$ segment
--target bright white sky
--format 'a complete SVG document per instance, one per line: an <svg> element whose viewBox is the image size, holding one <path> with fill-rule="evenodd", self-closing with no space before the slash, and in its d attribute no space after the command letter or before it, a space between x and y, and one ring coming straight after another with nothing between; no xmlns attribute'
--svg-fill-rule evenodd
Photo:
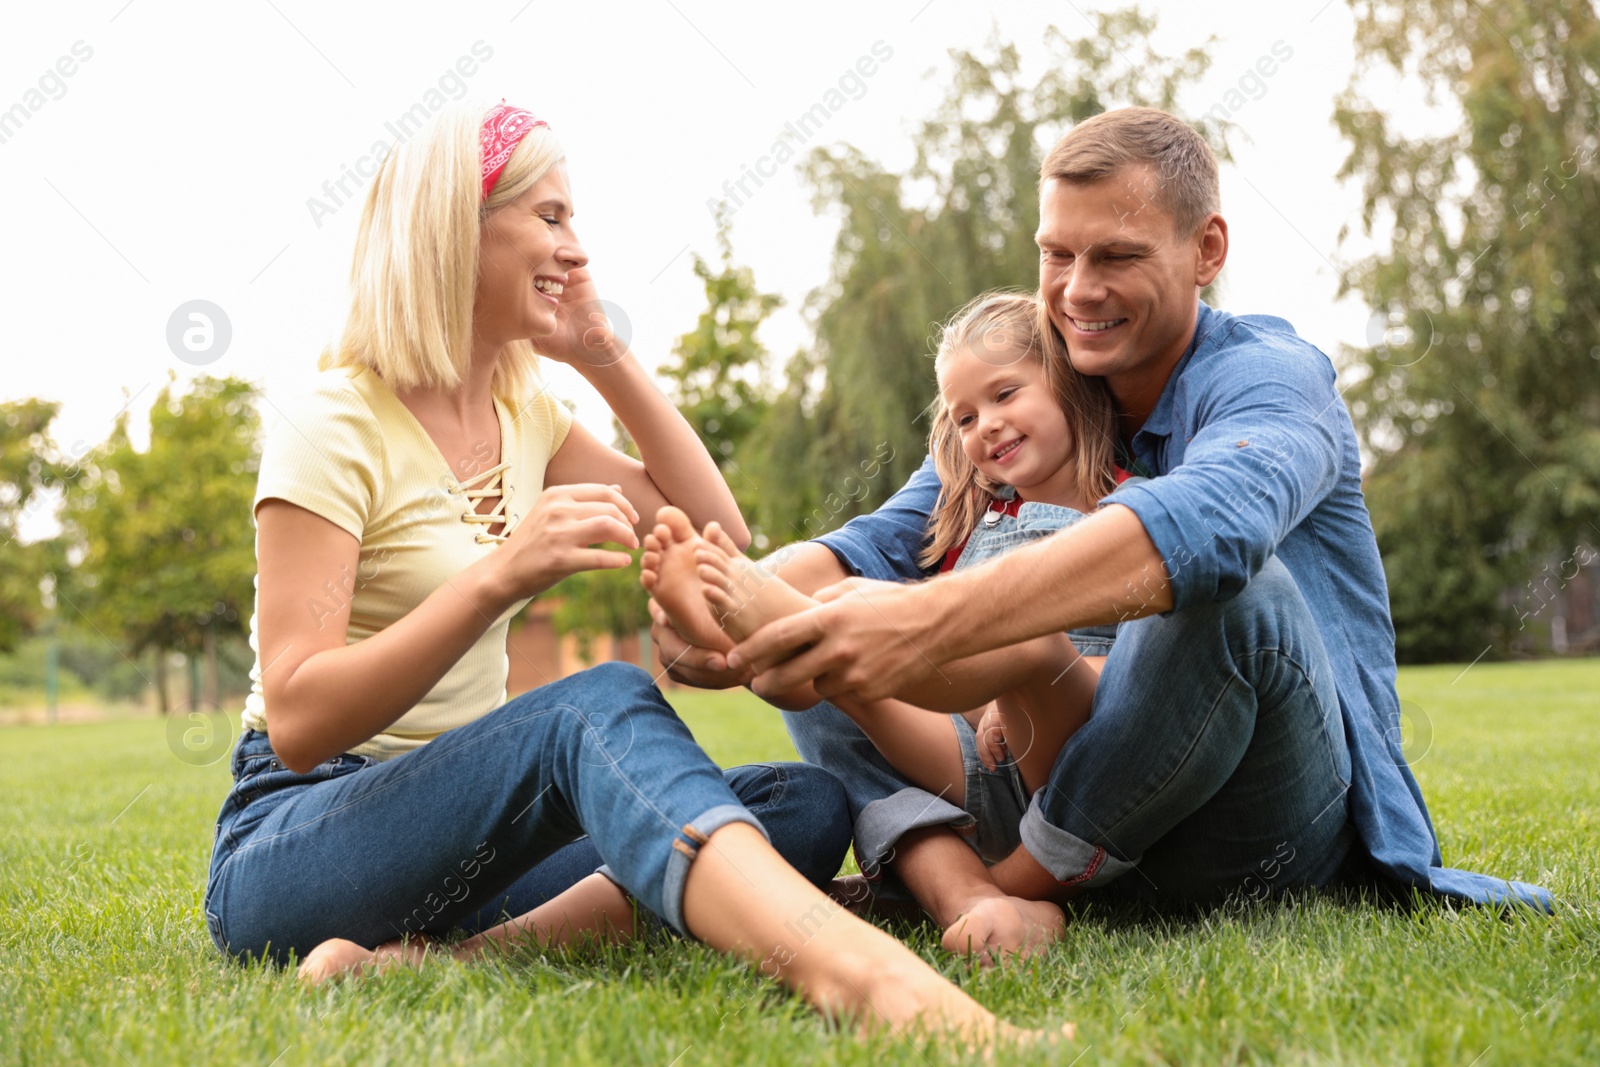
<svg viewBox="0 0 1600 1067"><path fill-rule="evenodd" d="M704 307L689 253L717 254L708 202L769 148L785 122L807 111L880 40L893 54L810 143L849 142L897 169L910 163L910 131L938 102L951 47L979 45L995 26L1041 70L1044 28L1052 22L1073 36L1089 31L1087 12L1121 5L1082 2L973 5L940 0L772 5L714 0L646 0L558 5L509 0L454 5L313 3L308 0L99 0L69 5L27 4L10 12L0 43L0 110L44 102L0 147L0 201L7 205L0 273L7 325L0 399L40 396L65 401L55 436L69 450L99 443L130 396L135 428L170 372L231 374L259 381L278 399L305 386L320 350L341 326L359 197L316 224L306 202L356 160L478 43L493 53L464 84L466 94L521 104L548 118L567 146L581 235L604 297L627 310L638 356L654 367ZM1358 194L1333 179L1345 152L1329 117L1353 64L1351 12L1342 0L1253 0L1213 5L1146 1L1159 14L1161 50L1173 55L1217 33L1211 76L1185 102L1192 116L1222 101L1245 134L1223 176L1223 205L1233 236L1222 301L1228 310L1278 313L1327 352L1364 340L1370 311L1353 297L1337 303L1338 269L1362 249L1337 245L1340 225L1356 221ZM835 225L816 216L791 164L735 213L734 255L786 301L762 335L780 361L812 338L800 309L807 293L826 279ZM201 369L177 360L166 343L167 319L178 305L197 298L218 304L232 321L232 344L219 361ZM581 419L609 441L609 416L580 378L556 374L557 391L578 403ZM37 96L27 94L76 45L93 54ZM1247 80L1274 48L1293 51L1268 79Z"/></svg>

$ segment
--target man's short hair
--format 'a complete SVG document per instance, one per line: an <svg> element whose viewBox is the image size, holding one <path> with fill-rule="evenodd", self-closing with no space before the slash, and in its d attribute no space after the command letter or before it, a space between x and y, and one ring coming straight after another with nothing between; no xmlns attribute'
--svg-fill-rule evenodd
<svg viewBox="0 0 1600 1067"><path fill-rule="evenodd" d="M1220 210L1218 167L1213 150L1193 127L1167 112L1152 108L1131 107L1101 113L1080 123L1057 142L1042 164L1040 184L1054 179L1078 185L1103 181L1128 164L1148 164L1155 172L1152 199L1173 218L1177 232L1186 236L1195 232L1207 217Z"/></svg>

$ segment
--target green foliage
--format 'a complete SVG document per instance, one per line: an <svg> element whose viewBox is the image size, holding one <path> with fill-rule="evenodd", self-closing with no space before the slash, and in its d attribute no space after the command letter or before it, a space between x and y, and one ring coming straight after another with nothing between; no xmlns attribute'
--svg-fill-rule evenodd
<svg viewBox="0 0 1600 1067"><path fill-rule="evenodd" d="M572 574L544 594L559 601L551 617L552 624L558 633L576 635L580 654L585 659L592 659L592 638L602 635L621 636L637 632L650 624L645 601L649 598L640 584L638 567L634 565L623 569L587 571Z"/></svg>
<svg viewBox="0 0 1600 1067"><path fill-rule="evenodd" d="M119 419L108 440L88 459L84 474L68 486L62 516L83 557L63 591L74 607L109 637L120 639L131 656L147 649L200 653L207 637L241 633L251 609L255 568L251 510L259 452L260 419L254 405L257 387L237 379L200 377L182 395L170 383L157 398L150 412L150 446L141 453L129 441L126 415Z"/></svg>
<svg viewBox="0 0 1600 1067"><path fill-rule="evenodd" d="M1346 394L1376 462L1366 491L1387 568L1400 657L1408 661L1471 657L1487 646L1519 648L1518 601L1512 594L1545 559L1563 559L1600 537L1600 371L1600 133L1600 23L1591 5L1539 0L1490 7L1465 0L1355 0L1359 67L1334 116L1352 148L1340 176L1357 178L1364 194L1363 230L1387 238L1389 248L1352 269L1343 283L1377 309L1371 348L1353 353L1361 377ZM1400 72L1423 85L1429 102L1459 113L1453 127L1438 135L1410 136L1362 92L1373 70L1390 78Z"/></svg>
<svg viewBox="0 0 1600 1067"><path fill-rule="evenodd" d="M755 482L785 489L760 496L754 517L778 541L811 536L881 504L923 461L927 428L923 413L935 394L930 338L935 326L980 292L995 288L1035 289L1039 268L1033 238L1038 223L1037 176L1044 153L1070 126L1110 107L1137 104L1172 107L1179 89L1201 77L1209 63L1203 46L1174 59L1158 55L1149 44L1156 20L1135 10L1093 14L1094 28L1078 39L1053 28L1046 33L1053 60L1041 76L1024 75L1017 49L992 37L982 52L953 49L947 97L915 136L916 163L907 177L892 173L856 147L816 149L805 166L819 212L839 215L841 223L830 280L808 302L818 333L814 351L797 354L786 369L786 385L751 449ZM1225 153L1221 128L1204 121L1199 125ZM870 466L876 472L859 494L850 488Z"/></svg>
<svg viewBox="0 0 1600 1067"><path fill-rule="evenodd" d="M0 651L8 650L41 625L45 612L39 581L47 574L62 567L59 543L24 543L19 540L22 521L47 503L49 491L58 487L69 474L50 437L49 428L59 409L58 403L34 399L0 403Z"/></svg>
<svg viewBox="0 0 1600 1067"><path fill-rule="evenodd" d="M673 360L659 371L671 384L671 395L679 410L703 440L733 492L743 514L753 513L760 498L760 489L733 459L769 412L770 402L762 378L769 355L756 336L760 326L783 301L778 295L759 291L751 269L733 264L729 219L725 210L719 213L717 233L722 266L716 271L698 253L694 257L694 274L702 280L707 303L693 330L681 336L674 347Z"/></svg>

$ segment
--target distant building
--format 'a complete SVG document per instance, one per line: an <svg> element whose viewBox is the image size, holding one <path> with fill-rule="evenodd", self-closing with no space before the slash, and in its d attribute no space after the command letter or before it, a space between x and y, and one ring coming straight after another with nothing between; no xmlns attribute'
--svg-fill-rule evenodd
<svg viewBox="0 0 1600 1067"><path fill-rule="evenodd" d="M547 683L567 677L597 663L621 660L642 665L654 675L660 670L648 648L648 636L637 633L621 637L599 635L588 639L588 657L583 654L583 643L575 634L561 635L556 631L551 617L558 605L551 600L536 597L512 623L508 640L509 672L507 684L508 695L513 696ZM665 687L671 684L663 672L657 684Z"/></svg>

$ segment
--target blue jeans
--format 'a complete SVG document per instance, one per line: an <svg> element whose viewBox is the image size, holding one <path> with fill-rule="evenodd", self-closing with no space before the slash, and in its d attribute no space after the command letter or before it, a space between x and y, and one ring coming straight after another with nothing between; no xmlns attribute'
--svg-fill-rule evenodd
<svg viewBox="0 0 1600 1067"><path fill-rule="evenodd" d="M1233 599L1121 624L1099 681L1091 718L1061 750L1046 786L1034 794L1018 828L1023 847L1064 885L1088 888L1112 884L1137 897L1190 901L1215 899L1237 893L1263 895L1295 885L1325 885L1338 873L1353 841L1347 802L1351 770L1338 699L1320 638L1298 587L1275 558ZM895 839L911 829L943 824L959 831L975 822L973 814L916 789L893 771L854 724L829 704L784 717L801 757L833 771L845 785L863 871L892 858Z"/></svg>
<svg viewBox="0 0 1600 1067"><path fill-rule="evenodd" d="M461 925L473 929L528 910L605 864L609 875L645 907L685 934L682 896L690 862L708 835L734 821L756 826L809 879L820 884L836 872L850 840L840 785L825 772L794 765L738 768L724 775L702 751L643 670L614 662L541 687L402 756L383 762L345 753L300 775L281 766L265 735L247 730L233 756L234 783L219 816L204 908L213 939L226 953L285 961L334 936L373 946L409 933L442 933ZM746 799L767 818L759 821Z"/></svg>

